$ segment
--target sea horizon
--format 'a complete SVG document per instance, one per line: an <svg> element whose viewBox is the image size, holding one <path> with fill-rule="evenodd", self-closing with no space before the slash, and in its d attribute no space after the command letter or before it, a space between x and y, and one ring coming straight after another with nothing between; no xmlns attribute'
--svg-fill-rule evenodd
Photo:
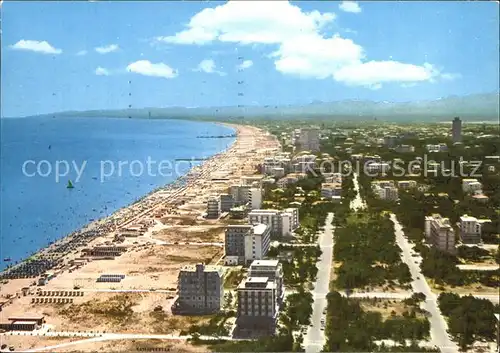
<svg viewBox="0 0 500 353"><path fill-rule="evenodd" d="M191 168L201 164L202 160L226 150L234 141L234 137L222 138L195 138L199 136L225 136L234 134L234 129L216 123L162 119L116 119L108 117L96 118L53 118L33 117L18 119L2 119L1 142L2 153L1 162L2 187L0 193L1 209L1 239L2 243L0 271L4 270L8 265L20 262L53 243L97 220L102 219L128 206L157 189L168 185L187 174ZM52 170L50 174L43 176L49 171L49 164ZM183 158L190 161L175 161Z"/></svg>

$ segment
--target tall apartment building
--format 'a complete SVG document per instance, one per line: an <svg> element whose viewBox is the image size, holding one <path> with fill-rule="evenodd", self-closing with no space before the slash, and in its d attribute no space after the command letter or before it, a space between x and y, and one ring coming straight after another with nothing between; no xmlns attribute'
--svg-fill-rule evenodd
<svg viewBox="0 0 500 353"><path fill-rule="evenodd" d="M460 217L459 227L460 231L460 236L461 240L465 243L481 243L482 241L481 237L482 233L482 226L484 223L491 222L491 220L484 219L482 220L475 217L464 215Z"/></svg>
<svg viewBox="0 0 500 353"><path fill-rule="evenodd" d="M306 129L300 129L299 135L296 141L297 148L301 151L305 151L316 152L320 151L320 130L316 128L308 128Z"/></svg>
<svg viewBox="0 0 500 353"><path fill-rule="evenodd" d="M271 209L259 209L253 210L248 214L249 220L249 224L257 224L261 223L269 225L271 229L271 235L276 236L286 236L291 234L298 226L298 209L291 208L283 211Z"/></svg>
<svg viewBox="0 0 500 353"><path fill-rule="evenodd" d="M262 188L258 187L253 187L249 189L249 195L248 200L249 198L249 204L251 209L260 209L262 206L262 192L263 194Z"/></svg>
<svg viewBox="0 0 500 353"><path fill-rule="evenodd" d="M207 202L207 211L206 218L211 219L215 219L219 218L221 211L221 206L219 197L210 197Z"/></svg>
<svg viewBox="0 0 500 353"><path fill-rule="evenodd" d="M252 261L261 259L265 257L270 247L271 228L268 225L262 224L251 225L230 225L225 228L225 265L247 265Z"/></svg>
<svg viewBox="0 0 500 353"><path fill-rule="evenodd" d="M178 278L178 308L184 312L199 313L208 313L220 311L223 305L224 296L223 275L223 268L219 266L213 266L200 264L190 265L181 268Z"/></svg>
<svg viewBox="0 0 500 353"><path fill-rule="evenodd" d="M229 212L230 210L234 205L234 200L232 195L230 194L220 194L219 197L220 207L220 211L223 212Z"/></svg>
<svg viewBox="0 0 500 353"><path fill-rule="evenodd" d="M452 122L452 139L453 143L462 141L462 122L459 117L455 117Z"/></svg>
<svg viewBox="0 0 500 353"><path fill-rule="evenodd" d="M230 193L233 198L235 207L236 206L245 205L249 200L249 191L251 187L251 185L234 185L230 186Z"/></svg>
<svg viewBox="0 0 500 353"><path fill-rule="evenodd" d="M237 311L236 330L240 332L249 331L253 333L260 332L273 335L275 331L279 309L278 303L276 283L270 280L266 277L249 277L241 282L237 289L237 298L238 306Z"/></svg>
<svg viewBox="0 0 500 353"><path fill-rule="evenodd" d="M281 263L277 260L256 260L251 263L249 270L248 277L264 277L268 278L268 280L276 282L277 296L277 300L280 305L284 299L284 292L283 269Z"/></svg>
<svg viewBox="0 0 500 353"><path fill-rule="evenodd" d="M425 234L430 243L440 250L450 253L455 253L455 234L453 229L448 218L444 218L437 214L433 214L433 215L425 217Z"/></svg>

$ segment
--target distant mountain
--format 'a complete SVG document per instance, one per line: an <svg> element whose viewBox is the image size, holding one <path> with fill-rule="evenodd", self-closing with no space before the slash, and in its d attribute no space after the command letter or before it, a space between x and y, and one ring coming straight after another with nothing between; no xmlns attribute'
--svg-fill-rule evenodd
<svg viewBox="0 0 500 353"><path fill-rule="evenodd" d="M499 105L500 97L497 93L462 96L452 96L436 100L408 102L378 102L363 100L346 100L331 102L325 102L315 101L307 105L253 106L201 107L194 108L178 107L130 109L118 110L104 110L76 111L47 114L45 116L76 116L85 117L160 118L218 120L257 119L297 119L318 118L335 120L348 119L364 120L371 119L394 121L409 121L417 119L421 121L448 121L451 117L458 116L467 121L495 121L499 119Z"/></svg>

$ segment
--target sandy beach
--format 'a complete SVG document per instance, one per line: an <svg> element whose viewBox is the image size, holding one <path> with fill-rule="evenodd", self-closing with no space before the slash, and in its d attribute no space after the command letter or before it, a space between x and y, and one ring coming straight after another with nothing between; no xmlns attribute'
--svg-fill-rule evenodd
<svg viewBox="0 0 500 353"><path fill-rule="evenodd" d="M5 322L9 316L44 315L46 323L42 330L62 331L99 330L109 332L161 333L176 334L201 318L183 318L184 322L177 324L179 319L171 314L170 307L176 296L178 270L183 266L200 262L218 265L223 256L224 220L208 220L203 217L208 199L211 195L226 193L230 185L239 184L241 176L257 174L257 165L280 146L278 141L266 132L250 126L228 125L236 130L237 138L227 150L208 159L172 184L154 191L136 203L120 210L108 218L97 221L53 244L36 255L34 261L50 261L49 265L41 271L38 264L33 271L38 275L28 278L3 279L0 289L1 306L0 321ZM30 341L30 347L23 346L23 341L10 339L15 337L1 334L1 342L15 346L16 350L51 345L53 341L46 343L41 336L37 345ZM130 311L120 316L124 321L118 321L101 308L116 305ZM125 277L119 282L97 282L98 277L103 274L119 274ZM88 256L89 252L96 248L119 252L107 257ZM54 272L54 277L42 286L36 284L40 274L47 271ZM161 320L152 316L154 309L159 307L163 308ZM57 298L67 298L68 304ZM75 291L82 292L75 296ZM4 271L4 276L10 272Z"/></svg>

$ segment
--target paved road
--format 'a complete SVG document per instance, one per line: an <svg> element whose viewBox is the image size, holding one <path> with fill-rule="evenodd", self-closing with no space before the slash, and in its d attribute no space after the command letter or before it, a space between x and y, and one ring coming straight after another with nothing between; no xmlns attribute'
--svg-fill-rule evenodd
<svg viewBox="0 0 500 353"><path fill-rule="evenodd" d="M86 289L80 289L80 291L85 292L95 292L116 293L158 293L175 294L178 292L177 291L158 289L154 290L146 289L95 289L90 288Z"/></svg>
<svg viewBox="0 0 500 353"><path fill-rule="evenodd" d="M333 213L329 213L326 219L324 231L319 235L318 242L322 251L322 255L316 265L318 269L318 274L314 289L312 292L314 300L313 307L313 313L311 318L312 326L309 326L307 333L304 339L304 346L307 353L316 353L321 351L325 343L325 338L324 331L321 330L321 319L323 316L323 312L327 306L326 296L316 295L316 293L329 293L330 273L333 255L333 233L334 229L332 223L334 217Z"/></svg>
<svg viewBox="0 0 500 353"><path fill-rule="evenodd" d="M441 313L437 303L437 297L432 291L421 271L420 265L421 261L421 257L417 256L414 257L413 245L409 243L404 234L401 225L393 213L390 216L395 228L396 242L402 251L401 257L402 261L408 265L413 280L411 284L414 292L420 292L425 294L427 299L422 304L423 309L430 313L429 319L430 327L431 343L439 347L442 353L455 353L459 351L458 347L450 338L447 332L448 327L446 321Z"/></svg>
<svg viewBox="0 0 500 353"><path fill-rule="evenodd" d="M476 265L470 264L472 265L463 264L459 264L461 265L457 265L457 268L461 269L459 270L472 271L494 271L499 269L500 268L499 265Z"/></svg>
<svg viewBox="0 0 500 353"><path fill-rule="evenodd" d="M351 202L350 208L353 210L357 211L357 210L366 208L366 203L361 197L359 191L358 175L355 173L353 173L353 177L354 189L356 192L356 196Z"/></svg>

